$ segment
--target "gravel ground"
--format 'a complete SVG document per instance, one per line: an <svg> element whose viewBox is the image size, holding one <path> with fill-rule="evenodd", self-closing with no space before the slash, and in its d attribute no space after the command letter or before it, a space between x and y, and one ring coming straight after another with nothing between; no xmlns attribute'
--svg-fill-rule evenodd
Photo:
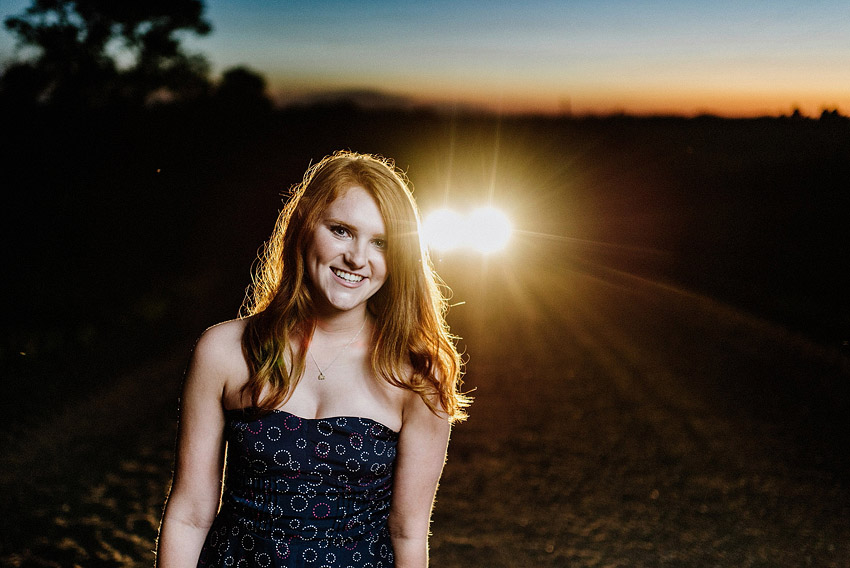
<svg viewBox="0 0 850 568"><path fill-rule="evenodd" d="M795 566L850 567L850 499L847 458L842 454L848 431L838 418L847 407L848 354L812 345L803 338L698 295L581 262L553 262L544 246L515 251L514 262L441 266L460 303L450 315L470 357L467 383L476 398L469 421L455 428L432 525L432 565L436 567ZM0 564L12 566L152 566L155 534L170 475L177 390L185 353L116 381L103 392L38 424L22 424L2 434L5 456L0 481Z"/></svg>

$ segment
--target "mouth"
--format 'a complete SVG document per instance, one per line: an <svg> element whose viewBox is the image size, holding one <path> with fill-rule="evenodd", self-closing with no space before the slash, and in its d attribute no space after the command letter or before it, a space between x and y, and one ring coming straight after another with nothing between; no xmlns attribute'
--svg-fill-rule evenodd
<svg viewBox="0 0 850 568"><path fill-rule="evenodd" d="M332 272L338 277L349 283L358 283L364 279L363 276L344 271L336 268L331 268Z"/></svg>

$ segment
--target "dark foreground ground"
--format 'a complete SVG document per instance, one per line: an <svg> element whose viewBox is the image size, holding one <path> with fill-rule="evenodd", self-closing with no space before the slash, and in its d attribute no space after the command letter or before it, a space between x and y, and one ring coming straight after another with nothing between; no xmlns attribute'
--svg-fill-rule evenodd
<svg viewBox="0 0 850 568"><path fill-rule="evenodd" d="M846 352L818 347L797 336L708 299L653 282L561 257L536 242L520 242L508 257L443 265L446 277L456 290L452 319L470 358L466 385L477 390L469 421L455 429L434 516L431 564L436 567L655 566L850 566L850 504L845 417L850 366ZM3 432L4 466L0 475L0 564L14 566L151 566L159 515L170 477L177 389L186 354L183 349L170 360L156 362L117 379L109 388L39 423L14 425Z"/></svg>

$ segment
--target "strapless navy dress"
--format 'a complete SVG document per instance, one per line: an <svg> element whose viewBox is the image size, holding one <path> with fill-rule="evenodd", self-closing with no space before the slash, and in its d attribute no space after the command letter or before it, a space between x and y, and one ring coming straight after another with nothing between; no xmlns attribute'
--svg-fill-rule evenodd
<svg viewBox="0 0 850 568"><path fill-rule="evenodd" d="M280 410L253 419L240 410L226 411L227 461L224 492L220 509L203 547L197 566L204 568L223 567L393 568L394 561L387 521L390 507L393 467L397 450L398 434L380 423L367 418L341 417L308 420Z"/></svg>

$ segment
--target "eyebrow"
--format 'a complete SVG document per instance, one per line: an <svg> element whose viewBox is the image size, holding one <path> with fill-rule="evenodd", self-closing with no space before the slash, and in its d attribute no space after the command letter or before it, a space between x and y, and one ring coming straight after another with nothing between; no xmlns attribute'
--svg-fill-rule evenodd
<svg viewBox="0 0 850 568"><path fill-rule="evenodd" d="M342 226L351 231L357 233L356 228L349 223L333 217L325 218L324 222L330 224L338 225ZM384 233L379 233L371 236L375 238L387 240L387 235Z"/></svg>

